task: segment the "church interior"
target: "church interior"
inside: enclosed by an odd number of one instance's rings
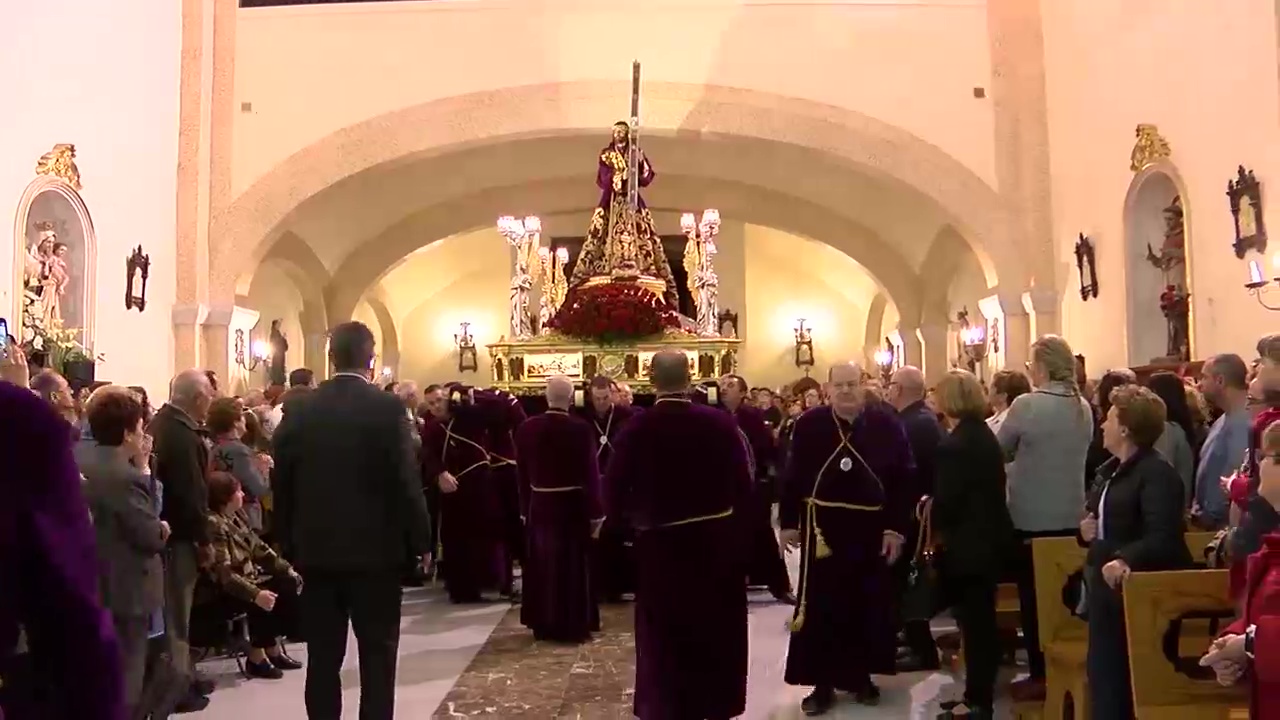
[[[831,368],[856,362],[870,391],[889,396],[901,370],[919,368],[930,393],[955,369],[968,371],[989,391],[1000,373],[1034,371],[1038,338],[1057,335],[1069,342],[1083,398],[1122,368],[1139,380],[1170,372],[1195,388],[1225,354],[1255,365],[1280,303],[1280,245],[1269,245],[1265,218],[1272,170],[1280,171],[1280,2],[1199,3],[1140,0],[738,0],[508,3],[497,0],[46,0],[9,6],[0,25],[0,78],[9,110],[0,140],[0,201],[13,220],[0,255],[0,318],[33,367],[57,370],[77,390],[113,383],[142,388],[159,408],[181,370],[207,369],[224,395],[276,399],[299,367],[330,377],[329,331],[343,322],[363,322],[376,339],[371,381],[423,389],[454,382],[503,392],[540,414],[550,379],[566,376],[588,404],[592,378],[607,378],[639,407],[655,402],[649,364],[664,350],[686,353],[695,386],[738,375],[780,420],[827,397]],[[396,700],[402,717],[632,718],[636,638],[630,603],[601,605],[601,631],[580,646],[533,641],[511,599],[457,606],[430,577],[405,591]],[[1259,718],[1260,672],[1227,687],[1190,669],[1235,614],[1225,569],[1205,567],[1203,549],[1222,527],[1187,527],[1185,537],[1199,568],[1131,576],[1125,607],[1133,718]],[[1037,695],[1009,691],[1029,671],[1018,643],[1020,594],[1005,582],[995,600],[1002,637],[1011,635],[991,718],[1089,718],[1088,624],[1048,599],[1087,561],[1073,540],[1035,545],[1038,638],[1049,667]],[[879,679],[879,707],[838,700],[829,717],[956,718],[966,663],[951,614],[932,620],[940,661]],[[801,718],[807,690],[783,679],[793,606],[750,591],[746,718]],[[200,663],[219,685],[194,717],[305,717],[302,675],[248,680],[218,651]],[[353,644],[342,677],[349,718],[360,697]],[[639,308],[611,315],[590,305],[613,292]],[[785,553],[793,583],[801,554]]]

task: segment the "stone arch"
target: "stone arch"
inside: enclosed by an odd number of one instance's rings
[[[295,346],[302,351],[302,366],[313,369],[327,367],[326,337],[330,326],[324,292],[330,281],[329,274],[310,246],[300,237],[293,233],[287,232],[281,236],[259,263],[258,267],[269,265],[276,266],[294,287],[303,302],[298,316],[303,336]],[[248,295],[252,274],[246,274],[243,283],[237,285],[237,298]]]
[[[20,197],[14,222],[13,267],[13,303],[9,333],[21,342],[25,341],[20,326],[23,318],[24,276],[29,245],[28,230],[33,219],[30,213],[38,198],[47,193],[57,196],[69,205],[79,226],[82,247],[81,296],[78,311],[81,336],[78,340],[86,348],[93,349],[96,331],[98,251],[96,233],[91,214],[76,188],[61,178],[53,175],[39,175],[28,184]]]
[[[889,297],[883,292],[879,292],[873,298],[868,307],[864,336],[864,360],[867,364],[867,368],[874,370],[875,353],[882,348],[884,340],[882,331]]]
[[[398,331],[394,318],[380,292],[376,291],[366,293],[361,299],[371,308],[379,326],[379,332],[382,339],[382,347],[377,350],[382,358],[382,366],[391,368],[396,377],[400,377],[400,352]]]
[[[239,277],[264,255],[290,214],[304,201],[336,183],[376,167],[475,146],[603,128],[615,121],[617,108],[625,106],[629,88],[624,82],[574,81],[507,88],[455,96],[393,111],[341,129],[293,154],[258,179],[214,219],[212,236],[229,240],[210,247],[210,289],[214,297],[229,293]],[[650,83],[644,89],[647,132],[751,138],[809,148],[844,163],[912,187],[942,207],[990,259],[1002,279],[1030,284],[1022,249],[1013,239],[1005,206],[996,191],[969,168],[935,146],[903,130],[852,110],[765,92],[719,86],[678,83]]]
[[[1181,198],[1188,279],[1190,277],[1192,240],[1191,236],[1192,214],[1185,183],[1174,165],[1166,159],[1145,168],[1134,177],[1127,192],[1124,203],[1124,222],[1126,321],[1127,357],[1130,365],[1144,365],[1167,354],[1167,325],[1157,301],[1164,285],[1160,271],[1147,261],[1147,244],[1158,250],[1164,238],[1165,225],[1163,211],[1177,197]],[[1195,357],[1194,321],[1191,335],[1192,357]]]
[[[775,228],[828,243],[862,265],[901,312],[918,313],[918,285],[915,273],[897,253],[877,239],[873,233],[849,218],[801,199],[743,184],[667,175],[662,186],[648,197],[650,207],[657,212],[684,207],[678,201],[684,199],[687,207],[704,206],[718,207],[724,217]],[[405,257],[422,246],[424,238],[438,239],[487,226],[506,208],[536,208],[547,215],[585,210],[580,194],[565,190],[581,190],[581,179],[575,178],[552,183],[497,189],[472,196],[458,202],[430,207],[404,219],[348,256],[335,272],[327,297],[331,317],[336,321],[348,318],[362,296]]]

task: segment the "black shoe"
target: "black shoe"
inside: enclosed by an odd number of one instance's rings
[[[805,716],[819,716],[824,714],[829,711],[834,704],[835,698],[834,690],[830,688],[820,687],[815,687],[815,689],[806,697],[801,701],[801,709]]]
[[[247,661],[245,665],[245,674],[248,678],[267,679],[279,679],[283,677],[282,670],[273,665],[270,660],[264,660],[260,662]]]
[[[853,699],[857,704],[869,706],[877,706],[880,702],[881,696],[880,689],[873,683],[868,683],[867,686],[853,694]]]
[[[206,696],[198,694],[194,692],[189,692],[186,696],[176,704],[173,710],[174,714],[182,714],[198,712],[205,710],[210,705],[210,699]]]
[[[192,689],[197,695],[207,696],[212,694],[216,688],[216,683],[213,679],[203,676],[197,675],[192,681]]]
[[[282,651],[277,655],[268,655],[268,662],[274,667],[282,671],[287,671],[301,669],[304,664],[292,658]]]

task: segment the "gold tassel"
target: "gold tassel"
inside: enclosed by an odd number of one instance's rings
[[[798,632],[803,628],[805,620],[805,609],[806,603],[800,603],[794,616],[790,623],[790,628],[791,632]]]
[[[823,559],[832,555],[832,550],[825,540],[818,526],[814,523],[813,528],[815,539],[815,544],[814,555],[815,559]]]

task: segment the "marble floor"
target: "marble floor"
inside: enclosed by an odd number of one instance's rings
[[[591,643],[576,648],[535,642],[518,623],[518,612],[506,603],[463,607],[450,605],[439,590],[425,589],[406,592],[398,678],[397,716],[408,718],[519,718],[604,720],[629,718],[634,657],[630,606],[604,607],[601,634]],[[786,686],[782,679],[790,607],[773,604],[767,595],[753,596],[750,615],[751,655],[747,720],[789,720],[802,717],[797,706],[805,689]],[[220,683],[207,710],[188,717],[212,720],[243,720],[265,716],[280,720],[303,720],[303,670],[276,681],[242,679],[231,661],[215,660],[202,665]],[[933,719],[939,702],[958,696],[961,689],[947,673],[916,673],[877,679],[883,690],[882,705],[872,709],[844,703],[827,716],[836,719]],[[357,718],[358,684],[353,641],[344,673],[345,718]],[[289,649],[298,660],[306,661],[305,647]]]

